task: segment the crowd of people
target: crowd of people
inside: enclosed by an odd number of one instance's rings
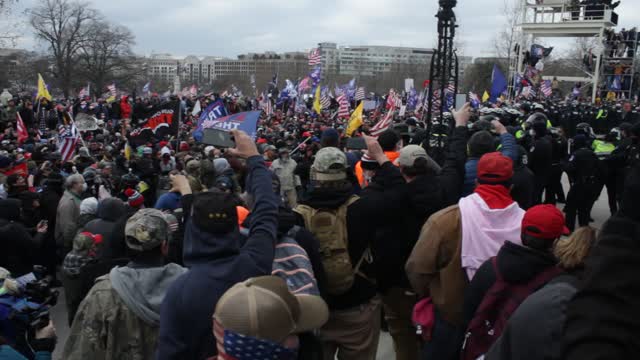
[[[233,129],[234,148],[219,148],[196,141],[191,134],[197,125],[196,100],[202,108],[222,98],[216,94],[178,98],[183,119],[176,134],[152,139],[131,149],[131,136],[143,112],[166,101],[157,95],[133,99],[125,96],[111,103],[87,99],[52,101],[13,97],[0,95],[0,236],[4,245],[0,258],[0,300],[19,298],[20,280],[42,264],[52,287],[63,287],[71,335],[62,346],[62,359],[376,359],[381,328],[389,330],[397,360],[436,359],[573,359],[632,358],[640,348],[635,336],[640,327],[635,304],[639,283],[632,275],[640,255],[636,240],[640,226],[640,121],[638,104],[562,102],[484,104],[475,109],[468,103],[428,125],[418,111],[397,115],[377,137],[370,131],[394,108],[382,105],[365,112],[362,125],[349,134],[348,119],[336,119],[337,102],[318,115],[306,109],[278,108],[272,114],[262,113],[255,138]],[[48,359],[56,345],[53,323],[19,326],[9,311],[0,311],[0,359]],[[58,141],[61,127],[84,113],[96,118],[97,130],[82,131],[73,156],[64,160]],[[611,217],[599,232],[592,228],[591,210],[606,185]],[[260,100],[229,97],[222,99],[230,114],[257,108]],[[571,187],[562,185],[566,173]]]

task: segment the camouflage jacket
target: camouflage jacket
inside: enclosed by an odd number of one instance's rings
[[[96,283],[79,307],[71,329],[69,337],[65,345],[62,359],[68,360],[83,359],[113,359],[142,360],[155,358],[155,352],[158,335],[159,327],[149,325],[128,308],[112,286],[109,276],[104,276],[97,279]]]

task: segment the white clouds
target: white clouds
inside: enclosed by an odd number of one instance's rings
[[[129,27],[136,36],[136,52],[146,55],[152,51],[179,54],[219,55],[232,57],[241,53],[270,50],[287,51],[307,49],[322,41],[329,41],[343,44],[400,45],[422,47],[431,47],[436,43],[437,1],[411,0],[184,0],[178,2],[167,0],[114,0],[108,1],[90,0],[90,5],[98,9],[110,20]],[[456,10],[465,55],[488,56],[493,51],[495,36],[503,26],[504,20],[499,14],[504,0],[459,0]],[[619,10],[621,27],[630,27],[634,24],[640,24],[640,12],[634,11],[633,3],[639,0],[623,0]],[[32,48],[34,42],[27,31],[19,45]],[[19,6],[24,8],[37,4],[39,0],[21,0]]]

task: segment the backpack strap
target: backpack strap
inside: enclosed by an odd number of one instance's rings
[[[496,277],[496,281],[503,282],[504,280],[500,271],[498,267],[497,260],[497,256],[495,256],[491,258],[491,260],[492,266]]]

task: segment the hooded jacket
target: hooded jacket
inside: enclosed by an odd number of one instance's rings
[[[29,233],[19,221],[20,213],[20,201],[15,199],[9,199],[7,200],[0,200],[0,238],[2,242],[2,251],[0,251],[0,266],[10,271],[14,277],[16,277],[31,272],[36,261],[34,254],[39,250],[44,235],[39,233],[33,237]]]
[[[101,252],[99,259],[112,259],[124,257],[126,253],[126,247],[124,233],[124,229],[126,221],[126,206],[122,201],[116,198],[109,198],[102,201],[98,207],[97,219],[95,219],[86,224],[85,230],[93,234],[99,234],[103,236],[103,244]]]
[[[192,195],[184,196],[182,200],[185,213],[186,229],[184,239],[184,264],[191,269],[171,286],[162,305],[157,359],[204,359],[216,354],[216,342],[213,335],[212,316],[219,298],[232,286],[249,278],[270,274],[274,255],[274,247],[277,236],[278,205],[276,197],[271,188],[271,176],[261,156],[253,156],[246,161],[249,171],[248,188],[255,201],[249,236],[244,246],[240,247],[240,235],[238,231],[223,235],[215,235],[202,231],[191,221],[189,213],[193,199]]]
[[[163,266],[148,266],[136,263],[131,263],[124,267],[115,267],[108,275],[98,278],[96,283],[78,309],[69,337],[65,345],[63,358],[68,360],[93,358],[98,359],[153,359],[157,343],[161,304],[170,285],[187,270],[173,263]]]
[[[539,290],[528,297],[511,316],[502,334],[486,354],[484,359],[491,360],[536,360],[540,359],[561,360],[562,340],[562,332],[566,318],[566,311],[568,303],[577,291],[576,287],[579,283],[578,279],[570,275],[561,275]]]
[[[477,173],[477,169],[479,158],[475,157],[468,160],[465,165],[465,170],[463,190],[462,196],[470,195],[473,191],[476,185]],[[515,163],[518,158],[518,149],[515,137],[509,133],[500,135],[500,142],[501,146],[500,151],[502,154],[512,159]]]
[[[557,261],[552,254],[539,251],[507,241],[500,249],[496,257],[497,267],[505,282],[512,284],[525,284],[544,271],[552,267],[556,266]],[[469,324],[485,295],[498,279],[490,259],[483,263],[470,283],[465,292],[464,312],[464,325]]]

